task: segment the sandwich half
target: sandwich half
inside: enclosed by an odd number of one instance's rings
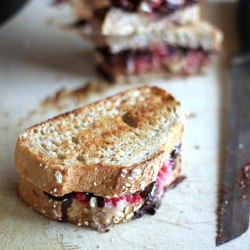
[[[167,24],[156,26],[152,30],[148,29],[144,33],[137,29],[134,23],[132,35],[115,35],[98,37],[98,35],[93,38],[97,48],[97,61],[99,69],[111,80],[118,81],[122,78],[134,75],[138,75],[152,73],[163,73],[169,76],[177,75],[184,76],[201,73],[210,62],[214,55],[220,51],[223,38],[222,32],[212,25],[204,21],[197,22],[199,23],[177,26],[174,24]]]
[[[108,231],[113,225],[140,217],[146,213],[154,214],[159,206],[163,195],[166,190],[181,180],[181,150],[183,130],[183,113],[179,103],[170,94],[159,88],[145,86],[140,88],[135,88],[106,99],[58,116],[28,129],[19,136],[16,146],[15,159],[15,166],[21,177],[18,189],[20,196],[28,206],[40,213],[54,220],[65,221],[81,226],[89,226],[100,232]]]

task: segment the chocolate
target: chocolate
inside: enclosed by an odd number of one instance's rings
[[[105,207],[105,199],[102,197],[96,197],[97,199],[97,206],[101,208],[104,207]]]
[[[62,200],[61,203],[62,218],[62,222],[67,222],[68,220],[68,209],[71,207],[73,199],[72,200],[72,196],[66,195],[65,195]]]
[[[179,46],[174,46],[160,43],[158,44],[154,44],[146,48],[142,49],[138,49],[124,50],[117,53],[113,53],[108,46],[97,48],[97,50],[100,55],[102,60],[99,66],[99,71],[101,70],[105,77],[112,77],[112,75],[121,74],[139,74],[147,72],[151,72],[155,70],[164,70],[167,72],[172,72],[171,63],[175,64],[176,63],[181,62],[183,66],[182,72],[179,74],[190,74],[197,71],[208,62],[210,57],[211,53],[203,50],[202,48],[192,49]]]
[[[61,208],[62,216],[62,220],[60,221],[65,222],[69,221],[68,220],[68,214],[67,212],[71,205],[73,201],[73,197],[72,193],[70,194],[65,195],[61,197],[57,197],[45,192],[43,193],[51,199],[61,202]]]

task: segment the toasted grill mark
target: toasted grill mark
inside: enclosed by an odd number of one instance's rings
[[[131,127],[136,128],[137,126],[137,122],[135,118],[134,118],[130,112],[128,112],[122,116],[122,120],[128,125]]]

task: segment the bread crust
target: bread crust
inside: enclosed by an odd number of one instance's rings
[[[149,87],[145,86],[137,89],[127,91],[107,99],[56,117],[45,122],[34,126],[28,129],[20,135],[16,145],[15,160],[15,164],[17,171],[29,181],[44,191],[55,196],[59,196],[76,191],[81,192],[91,192],[98,196],[107,197],[117,197],[133,193],[140,190],[152,182],[156,177],[159,171],[162,161],[169,158],[171,152],[175,146],[181,143],[184,128],[183,125],[183,114],[180,108],[179,103],[175,101],[173,97],[163,90],[155,87]],[[153,102],[154,95],[162,97],[162,105],[171,108],[169,112],[176,114],[171,118],[173,123],[169,123],[167,127],[168,132],[156,152],[143,161],[137,162],[131,165],[112,165],[100,163],[91,165],[86,165],[83,163],[74,163],[66,167],[61,163],[53,160],[45,154],[39,151],[34,153],[34,145],[28,140],[30,131],[39,128],[44,125],[56,123],[54,121],[62,122],[72,114],[78,115],[84,110],[104,105],[104,101],[113,103],[121,99],[134,93],[138,90],[140,94],[146,94],[142,91],[147,91],[154,93],[150,102]]]
[[[130,204],[120,209],[113,211],[104,207],[104,208],[97,207],[97,208],[86,207],[82,206],[80,202],[74,199],[71,205],[68,209],[67,214],[68,222],[80,226],[87,227],[91,227],[95,229],[100,232],[104,232],[110,229],[110,227],[117,224],[130,221],[133,217],[136,211],[140,209],[144,202]],[[26,179],[25,177],[21,176],[18,188],[19,195],[24,202],[31,208],[41,214],[53,220],[62,221],[62,202],[54,200],[47,195],[40,189]],[[176,167],[174,171],[174,176],[175,180],[180,176],[181,168],[181,159],[180,155],[177,159],[177,163]]]

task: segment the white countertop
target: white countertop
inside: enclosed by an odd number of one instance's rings
[[[13,160],[15,142],[20,131],[59,112],[55,109],[49,112],[41,112],[26,119],[21,125],[19,121],[31,111],[41,109],[39,102],[62,88],[74,88],[95,77],[93,54],[91,46],[83,42],[75,33],[59,29],[55,23],[67,22],[69,14],[66,8],[53,8],[48,1],[30,1],[21,13],[0,29],[0,139],[0,249],[134,249],[215,249],[217,197],[220,167],[224,157],[221,157],[225,139],[224,131],[227,94],[227,70],[223,62],[232,51],[236,51],[236,44],[233,40],[233,20],[232,16],[235,11],[232,4],[212,4],[207,6],[206,15],[223,27],[226,34],[225,50],[221,57],[221,63],[215,65],[209,69],[206,76],[198,76],[186,79],[177,79],[166,82],[159,81],[155,84],[168,90],[181,101],[186,112],[195,114],[193,118],[188,118],[186,127],[183,172],[187,176],[187,180],[166,194],[161,207],[155,216],[150,216],[114,227],[109,233],[101,234],[89,229],[76,227],[68,224],[51,221],[27,208],[17,196],[16,191],[18,176],[14,169]],[[250,231],[238,239],[223,246],[219,249],[238,249],[245,250],[250,249]],[[105,94],[92,96],[87,102],[132,86],[112,86]],[[222,13],[227,13],[227,18],[223,17]]]

